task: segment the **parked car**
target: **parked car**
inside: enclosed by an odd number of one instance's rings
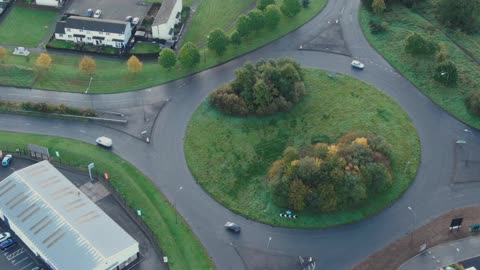
[[[17,243],[15,239],[11,238],[8,239],[0,243],[0,249],[2,250],[6,250],[10,248],[11,247],[15,246]]]
[[[353,60],[351,64],[352,66],[353,67],[359,69],[364,69],[365,65],[359,61],[355,60]]]
[[[94,14],[93,17],[95,18],[99,18],[101,16],[102,12],[100,9],[97,9]]]
[[[44,268],[37,266],[31,269],[32,270],[41,270]]]
[[[140,19],[138,17],[134,17],[136,18],[133,18],[132,23],[134,25],[138,24]]]
[[[104,147],[111,148],[113,144],[112,140],[110,138],[103,136],[98,138],[97,137],[96,142],[97,144]]]
[[[2,162],[2,166],[4,167],[8,167],[11,163],[13,159],[13,156],[11,154],[7,154],[3,159]]]
[[[8,232],[3,232],[5,233],[1,233],[0,236],[0,243],[10,238],[11,236],[12,235]]]
[[[86,17],[92,17],[93,13],[93,9],[88,9],[85,14]]]
[[[232,222],[229,221],[224,225],[226,229],[230,231],[235,233],[239,233],[241,230],[240,226],[239,226],[236,224]]]
[[[132,16],[127,16],[125,19],[126,21],[131,23],[133,18]]]

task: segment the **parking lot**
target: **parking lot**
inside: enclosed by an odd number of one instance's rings
[[[107,214],[139,243],[140,251],[142,257],[140,262],[134,262],[128,269],[143,270],[156,269],[160,270],[165,269],[162,260],[157,254],[146,236],[120,205],[116,201],[110,193],[103,186],[98,183],[92,184],[89,180],[88,174],[83,174],[68,170],[58,168],[74,185],[78,187],[88,196]],[[17,241],[17,245],[0,254],[0,270],[30,270],[36,266],[44,267],[44,269],[48,269],[35,256],[24,243],[9,230],[7,230],[5,223],[0,219],[0,231],[5,231],[9,231]],[[15,157],[9,167],[4,167],[0,166],[0,181],[8,176],[15,171],[33,164],[35,162],[25,159]]]
[[[86,0],[70,0],[70,5],[66,13],[69,13],[83,16],[88,9],[93,9],[94,11],[98,9],[102,11],[101,19],[119,20],[123,21],[127,16],[138,17],[142,20],[147,13],[151,5],[142,1],[124,0],[100,0],[96,1]]]

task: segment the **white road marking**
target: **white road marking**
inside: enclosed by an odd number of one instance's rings
[[[82,130],[79,131],[82,133],[86,133],[86,131]]]
[[[23,258],[23,259],[13,264],[15,265],[15,266],[27,259],[30,257],[26,256]]]
[[[26,126],[30,126],[32,124],[30,123],[25,123]]]
[[[26,269],[24,268],[31,266],[29,265],[33,264],[33,262],[30,262],[29,264],[19,269],[20,270]]]
[[[25,251],[23,250],[25,249],[21,248],[12,253],[5,257],[9,260],[9,261],[13,259],[14,259],[20,255]]]
[[[345,9],[345,7],[343,7],[340,14],[342,15]]]

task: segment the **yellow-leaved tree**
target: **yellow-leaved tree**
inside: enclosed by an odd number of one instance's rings
[[[134,55],[133,55],[128,59],[127,63],[128,69],[136,76],[137,73],[141,71],[143,67],[143,63]]]

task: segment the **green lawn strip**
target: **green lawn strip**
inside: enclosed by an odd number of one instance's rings
[[[416,130],[408,116],[398,105],[385,95],[371,86],[347,76],[343,76],[333,79],[327,77],[326,72],[307,68],[306,73],[307,96],[289,112],[265,118],[241,118],[225,116],[217,111],[206,102],[202,103],[192,117],[188,127],[185,143],[185,156],[192,173],[205,190],[226,207],[246,217],[276,226],[314,228],[334,226],[358,221],[382,210],[396,200],[408,187],[416,175],[420,157],[420,146]],[[373,132],[382,136],[392,145],[393,154],[392,161],[394,184],[388,192],[370,198],[363,204],[354,209],[325,214],[299,213],[300,218],[296,220],[281,218],[277,215],[287,209],[280,209],[271,202],[271,196],[265,177],[271,163],[279,158],[286,147],[290,145],[301,148],[312,143],[315,138],[329,138],[332,143],[340,136],[351,131],[362,131]]]
[[[160,48],[159,44],[147,43],[139,43],[137,42],[132,50],[130,50],[130,53],[133,54],[158,53],[160,52]]]
[[[480,66],[475,63],[469,58],[439,30],[421,16],[400,5],[394,5],[392,11],[385,14],[383,18],[387,21],[389,25],[386,32],[378,35],[371,35],[368,24],[370,19],[379,20],[364,8],[360,9],[360,21],[364,34],[371,45],[393,66],[398,70],[417,87],[425,94],[441,107],[462,121],[476,128],[480,128],[480,119],[473,116],[467,111],[464,102],[466,95],[471,91],[477,91],[480,87]],[[405,44],[404,40],[413,32],[419,33],[433,39],[436,42],[444,42],[449,52],[449,59],[455,63],[459,72],[459,81],[457,86],[453,87],[446,87],[432,79],[435,66],[435,61],[434,57],[422,57],[412,56],[406,53],[404,48]]]
[[[41,42],[42,38],[46,35],[51,24],[55,22],[57,13],[53,11],[38,10],[15,6],[7,16],[7,18],[0,25],[0,43],[4,44],[28,47],[36,47]]]
[[[199,44],[206,42],[207,36],[213,29],[217,28],[224,29],[248,8],[253,3],[257,0],[244,0],[240,1],[236,0],[202,0],[197,10],[193,14],[188,30],[185,35],[185,42],[190,41]]]
[[[320,12],[326,4],[327,0],[311,1],[309,9],[303,9],[295,18],[287,18],[283,17],[276,31],[262,30],[250,37],[248,41],[243,42],[240,46],[229,46],[224,55],[220,57],[211,52],[206,49],[202,49],[200,63],[194,69],[184,69],[179,65],[170,71],[163,68],[156,62],[151,62],[145,63],[142,71],[135,76],[128,71],[125,60],[119,62],[115,60],[110,61],[97,59],[97,70],[88,93],[109,93],[124,92],[146,88],[171,81],[208,68],[219,64],[246,53],[266,44],[280,37],[297,28]],[[79,57],[60,54],[51,54],[53,61],[52,66],[45,76],[35,82],[31,87],[49,90],[65,91],[70,92],[84,92],[88,86],[89,78],[88,74],[81,74],[78,70]],[[6,60],[6,64],[14,64],[24,67],[31,67],[35,62],[38,53],[31,53],[30,61],[28,63],[25,58],[9,56]]]
[[[83,142],[57,137],[5,132],[0,132],[0,150],[21,148],[25,149],[28,142],[48,147],[52,151],[59,151],[61,156],[61,162],[76,167],[83,169],[91,162],[95,163],[95,170],[97,174],[109,173],[112,184],[125,200],[133,209],[141,209],[145,221],[155,234],[162,249],[168,257],[170,269],[214,269],[213,265],[201,244],[181,217],[179,216],[177,225],[175,219],[176,211],[150,180],[133,166],[110,151]]]

